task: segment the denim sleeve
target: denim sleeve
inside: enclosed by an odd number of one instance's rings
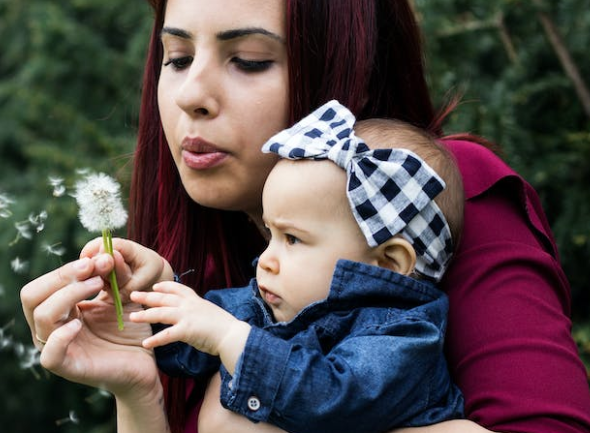
[[[219,370],[220,359],[200,351],[184,342],[174,342],[154,349],[158,368],[166,374],[175,377],[199,377],[208,378]],[[252,308],[246,301],[251,297],[249,288],[235,288],[207,292],[204,298],[215,304],[241,319],[248,319],[252,314]],[[152,333],[160,332],[170,325],[156,324],[152,326]]]
[[[221,401],[225,407],[254,421],[268,422],[293,433],[302,433],[311,431],[353,433],[386,431],[395,427],[425,425],[462,416],[463,400],[460,393],[450,380],[442,352],[442,332],[437,326],[427,321],[407,318],[392,324],[371,330],[367,333],[346,338],[325,355],[319,350],[307,349],[276,337],[260,329],[252,328],[245,350],[232,378],[227,372],[222,372]]]
[[[208,378],[218,371],[220,365],[220,361],[219,357],[212,356],[198,350],[186,343],[182,342],[176,342],[163,346],[154,348],[158,368],[167,375],[174,377],[183,377]]]

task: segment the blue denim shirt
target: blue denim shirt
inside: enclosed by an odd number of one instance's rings
[[[252,420],[268,422],[290,432],[354,433],[386,431],[397,427],[427,425],[463,416],[463,396],[451,381],[443,353],[443,343],[448,305],[446,295],[429,282],[416,280],[382,268],[341,259],[336,266],[328,299],[308,305],[290,322],[275,323],[259,295],[255,280],[246,288],[211,291],[205,297],[253,326],[233,377],[220,364],[219,358],[207,355],[184,343],[175,343],[156,350],[158,365],[166,374],[195,376],[212,374],[220,369],[222,378],[221,401],[223,406]]]

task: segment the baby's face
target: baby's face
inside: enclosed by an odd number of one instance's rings
[[[352,214],[346,195],[346,176],[343,170],[330,161],[297,161],[281,160],[269,175],[263,191],[263,210],[265,223],[270,232],[271,238],[267,248],[260,257],[257,270],[257,278],[261,296],[273,311],[276,320],[281,322],[290,321],[303,307],[327,297],[335,265],[339,258],[375,264],[374,250],[369,247]]]

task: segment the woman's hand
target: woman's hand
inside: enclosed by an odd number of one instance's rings
[[[150,325],[133,323],[127,319],[130,312],[141,310],[140,305],[124,301],[125,330],[119,332],[112,297],[106,292],[104,279],[113,267],[113,259],[104,253],[94,257],[84,257],[77,261],[65,265],[28,283],[21,291],[22,306],[35,345],[41,352],[41,365],[55,374],[74,382],[105,389],[118,396],[134,398],[159,387],[158,374],[152,352],[141,347],[141,341],[151,335]]]
[[[166,281],[172,281],[174,278],[173,270],[168,262],[156,252],[135,242],[126,239],[118,238],[114,238],[113,242],[115,269],[117,280],[123,301],[127,298],[130,292],[135,291],[150,290],[155,283]],[[103,238],[96,238],[85,245],[80,254],[81,258],[87,257],[92,258],[104,253]]]

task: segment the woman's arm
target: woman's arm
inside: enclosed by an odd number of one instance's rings
[[[418,427],[397,429],[389,433],[485,433],[490,431],[469,420],[451,420],[440,423],[423,427]]]
[[[130,395],[126,398],[120,396],[116,397],[117,419],[117,433],[161,433],[170,431],[165,412],[164,401],[161,383],[158,379],[151,390],[141,395]]]
[[[200,412],[198,428],[200,433],[284,433],[284,431],[274,426],[264,423],[254,423],[245,417],[236,414],[222,407],[219,401],[221,381],[219,374],[216,374],[211,380],[208,386]],[[491,432],[471,421],[465,420],[452,420],[429,426],[423,427],[395,429],[389,433],[487,433]]]
[[[537,433],[585,433],[590,431],[590,396],[586,374],[571,333],[569,284],[561,268],[553,240],[537,196],[531,187],[483,147],[468,142],[454,142],[451,148],[457,157],[464,180],[466,195],[465,220],[463,236],[459,251],[443,283],[450,302],[446,343],[447,355],[452,375],[465,397],[466,416],[484,427],[498,431],[513,431]]]

